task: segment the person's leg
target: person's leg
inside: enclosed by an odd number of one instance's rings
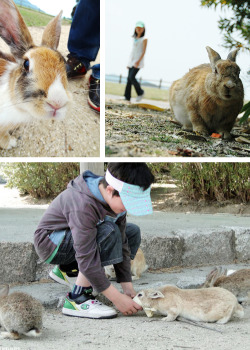
[[[95,110],[99,112],[100,112],[100,64],[97,64],[92,67],[92,74],[89,79],[89,91],[88,102],[91,107]]]
[[[90,62],[95,60],[99,50],[100,46],[100,0],[81,0],[77,6],[73,19],[70,31],[68,42],[68,49],[72,56],[76,57],[85,64],[87,70]]]
[[[134,86],[134,87],[138,96],[139,96],[143,95],[144,91],[145,90],[142,90],[140,85],[136,78],[136,76],[140,69],[138,68],[132,67],[131,70],[130,78],[132,86],[133,84]]]
[[[129,101],[130,101],[131,97],[131,87],[132,89],[131,76],[132,68],[129,68],[128,73],[127,82],[124,95],[126,100]]]
[[[62,311],[66,315],[90,318],[112,318],[117,316],[116,311],[112,308],[105,305],[96,300],[92,293],[93,293],[93,289],[89,282],[83,274],[79,272],[77,263],[75,257],[75,251],[73,245],[73,238],[70,230],[68,229],[62,242],[55,256],[50,263],[53,264],[59,264],[50,273],[51,277],[58,282],[64,284],[65,279],[64,274],[68,280],[70,274],[74,273],[74,279],[75,283],[72,288],[71,292],[66,297]],[[54,270],[54,275],[51,274]]]
[[[127,223],[126,228],[126,235],[128,240],[128,244],[130,248],[131,255],[130,256],[133,261],[141,242],[141,235],[140,228],[136,225],[131,223]]]

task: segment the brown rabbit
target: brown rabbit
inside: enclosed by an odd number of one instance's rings
[[[136,280],[140,278],[142,273],[146,271],[148,267],[146,264],[146,262],[143,251],[139,248],[134,259],[132,260],[131,261],[131,266],[132,280]],[[107,277],[111,279],[115,279],[116,275],[115,276],[115,271],[113,265],[107,265],[109,266],[105,266],[105,273]]]
[[[8,295],[9,289],[9,285],[0,285],[0,325],[5,328],[6,332],[0,332],[0,339],[8,338],[13,339],[20,339],[22,334],[23,335],[36,337],[41,335],[43,307],[40,302],[29,295],[25,293],[17,292]]]
[[[37,47],[34,43],[27,27],[23,19],[16,6],[12,0],[0,0],[0,37],[9,45],[12,55],[6,54],[0,52],[0,148],[9,149],[16,146],[17,140],[8,132],[15,128],[21,123],[32,121],[34,118],[59,120],[64,118],[68,109],[71,98],[71,94],[68,90],[68,85],[64,58],[57,50],[61,29],[61,20],[62,10],[46,27],[43,34],[41,46]]]
[[[202,287],[204,288],[213,287],[221,287],[226,289],[233,293],[236,297],[239,302],[244,302],[250,300],[250,269],[241,269],[236,271],[229,275],[227,275],[227,271],[228,270],[216,267],[207,275],[206,280]]]
[[[152,317],[155,311],[166,316],[162,320],[169,321],[174,321],[179,316],[193,321],[214,322],[222,324],[226,323],[234,316],[241,318],[244,316],[244,311],[241,305],[237,301],[236,297],[230,292],[222,288],[194,289],[180,289],[174,286],[165,286],[155,289],[150,289],[141,291],[132,299],[143,308],[148,317]]]
[[[238,49],[230,52],[226,60],[222,60],[219,54],[209,47],[206,47],[210,60],[210,64],[202,64],[192,69],[182,78],[174,82],[170,89],[170,104],[176,119],[183,127],[183,129],[190,130],[200,134],[209,135],[212,133],[217,133],[221,134],[223,138],[228,140],[232,138],[230,132],[243,105],[244,91],[242,83],[239,77],[240,69],[235,62]]]

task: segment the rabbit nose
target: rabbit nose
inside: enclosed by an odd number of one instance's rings
[[[224,85],[226,88],[231,89],[235,87],[236,85],[232,80],[228,80]]]
[[[47,101],[47,103],[52,109],[57,110],[61,108],[63,108],[61,107],[63,106],[58,103],[54,102],[48,103]]]

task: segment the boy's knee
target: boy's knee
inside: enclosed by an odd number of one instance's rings
[[[121,233],[119,228],[118,225],[112,222],[104,222],[98,227],[97,232],[97,241],[99,245],[103,244],[104,241],[108,241],[109,242],[109,246],[112,245],[114,245],[118,243],[121,243],[122,241]]]

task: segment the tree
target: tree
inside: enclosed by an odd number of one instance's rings
[[[249,51],[250,51],[250,1],[248,0],[201,0],[201,5],[204,6],[218,8],[216,6],[227,7],[233,10],[234,15],[230,18],[220,18],[219,22],[219,26],[220,30],[224,33],[224,46],[230,49],[234,47],[241,47]],[[238,33],[241,41],[238,40],[233,37],[233,33]]]

